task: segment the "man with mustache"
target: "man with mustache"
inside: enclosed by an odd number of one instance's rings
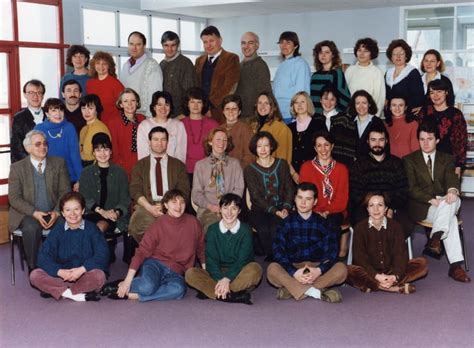
[[[82,88],[80,84],[77,80],[72,79],[67,81],[63,84],[61,92],[65,102],[66,107],[64,111],[64,115],[67,121],[71,122],[74,126],[79,137],[80,130],[87,123],[82,116],[81,110],[79,102],[82,95]]]
[[[370,126],[368,139],[369,151],[366,157],[358,158],[351,169],[350,178],[350,190],[351,220],[352,226],[367,217],[367,211],[363,204],[364,197],[370,192],[375,192],[377,191],[384,192],[388,197],[387,207],[388,205],[387,217],[396,219],[402,224],[406,236],[409,235],[413,226],[409,221],[405,208],[408,197],[408,182],[405,170],[401,159],[390,154],[389,145],[389,135],[384,125],[376,123]]]

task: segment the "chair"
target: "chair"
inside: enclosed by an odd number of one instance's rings
[[[463,221],[459,219],[458,220],[458,227],[460,239],[461,240],[462,250],[464,258],[464,264],[466,272],[470,271],[469,270],[468,259],[466,244],[464,237],[463,228]],[[432,223],[426,220],[422,220],[415,223],[425,228],[425,230],[429,231],[432,229],[433,225]]]
[[[14,287],[15,283],[15,274],[14,245],[16,242],[19,252],[20,256],[21,268],[24,272],[24,261],[26,260],[23,243],[22,232],[20,229],[18,229],[10,233],[11,253],[11,283]],[[42,235],[43,239],[47,237],[50,231],[51,230],[43,230]]]

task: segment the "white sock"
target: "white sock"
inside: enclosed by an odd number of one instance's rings
[[[84,293],[80,293],[75,295],[71,292],[70,288],[68,288],[62,293],[62,297],[71,299],[71,300],[80,302],[84,302],[85,300],[85,295]]]
[[[321,299],[321,292],[320,290],[313,287],[310,287],[305,293],[305,295],[309,296],[316,299]]]

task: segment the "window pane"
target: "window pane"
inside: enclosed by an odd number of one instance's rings
[[[474,49],[474,6],[458,6],[458,26],[457,31],[458,35],[457,42],[457,49]]]
[[[23,48],[20,48],[20,73],[21,87],[30,79],[39,79],[46,85],[46,92],[44,97],[44,101],[50,97],[58,97],[59,83],[60,78],[59,73],[59,50],[55,49]],[[22,98],[22,106],[26,106],[26,101],[21,92]]]
[[[162,18],[156,17],[152,17],[152,34],[153,32],[152,41],[152,48],[161,48],[161,38],[162,34],[166,31],[172,31],[178,34],[177,25],[177,20],[173,19]]]
[[[181,42],[181,49],[184,50],[201,51],[201,46],[200,33],[202,30],[204,25],[200,22],[195,22],[181,20],[181,37],[180,35]]]
[[[407,10],[406,20],[407,28],[407,32],[414,31],[411,35],[412,42],[408,42],[414,50],[424,50],[427,48],[436,48],[442,50],[453,49],[454,11],[454,7],[443,7],[439,8],[424,8]],[[416,46],[418,43],[420,46]]]
[[[11,5],[11,1],[0,0],[0,40],[12,40],[13,38],[12,18]]]
[[[120,13],[120,44],[123,48],[128,46],[128,42],[127,40],[130,33],[134,31],[138,31],[144,34],[148,39],[149,35],[148,32],[148,28],[147,17],[145,16]]]
[[[8,195],[8,184],[2,184],[4,185],[0,185],[0,196],[3,196]],[[10,156],[8,153],[8,163],[10,163]],[[8,169],[10,166],[11,165],[8,165]]]
[[[8,73],[8,69],[7,65],[8,61],[8,57],[6,53],[0,53],[0,108],[8,108],[9,106],[9,87],[8,80],[9,82]]]
[[[84,43],[86,44],[116,46],[116,37],[115,12],[84,9],[83,10]]]
[[[152,55],[155,60],[159,63],[165,58],[165,54],[163,53],[153,53]]]
[[[0,114],[0,145],[10,144],[10,132],[9,115],[7,114]],[[5,147],[0,147],[0,151],[6,151]],[[3,178],[0,174],[0,179]],[[1,166],[0,166],[0,172],[1,170]]]
[[[408,43],[412,48],[412,50],[417,51],[424,51],[430,49],[435,49],[440,50],[440,29],[424,29],[422,30],[408,30],[407,35],[407,39]]]
[[[58,21],[57,6],[45,5],[23,2],[17,2],[18,10],[19,40],[23,41],[40,42],[46,42],[55,43],[59,42],[58,33]]]

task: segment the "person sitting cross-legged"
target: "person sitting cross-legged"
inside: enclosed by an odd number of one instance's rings
[[[295,200],[297,212],[291,213],[282,223],[278,229],[273,246],[273,257],[275,261],[268,266],[267,277],[270,283],[278,288],[277,299],[288,299],[292,297],[299,300],[309,297],[328,302],[336,303],[343,301],[339,290],[326,288],[345,282],[347,274],[347,267],[341,262],[337,262],[338,248],[338,243],[337,239],[339,226],[334,226],[318,214],[313,213],[312,209],[317,202],[318,191],[315,184],[305,182],[298,185]]]
[[[191,268],[185,273],[185,278],[188,285],[198,290],[198,297],[215,299],[227,302],[238,302],[251,304],[249,291],[257,286],[261,279],[262,273],[261,266],[254,261],[252,241],[252,232],[249,225],[242,223],[238,218],[242,205],[242,198],[236,194],[228,193],[221,198],[219,203],[222,219],[210,226],[206,235],[206,269],[198,268]]]

